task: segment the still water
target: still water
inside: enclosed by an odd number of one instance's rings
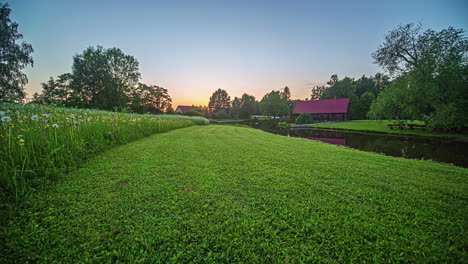
[[[321,141],[326,143],[344,146],[365,151],[380,153],[391,156],[408,158],[409,159],[421,159],[454,164],[455,165],[468,168],[468,142],[452,140],[444,140],[399,136],[392,136],[388,135],[357,133],[353,132],[335,131],[312,129],[300,129],[278,128],[263,124],[250,124],[254,127],[270,133],[293,137],[298,137]]]

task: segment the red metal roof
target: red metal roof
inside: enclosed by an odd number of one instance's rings
[[[312,101],[301,101],[297,102],[294,109],[292,113],[294,114],[309,113],[317,114],[326,113],[348,113],[349,98],[342,98],[340,99],[328,99]]]
[[[184,113],[190,110],[192,110],[196,108],[195,106],[180,106],[180,105],[176,108],[180,108],[180,110]]]

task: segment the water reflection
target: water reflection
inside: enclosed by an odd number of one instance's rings
[[[281,129],[275,128],[274,124],[258,124],[256,127],[270,133],[278,134],[286,136],[306,138],[313,140],[318,140],[326,143],[345,146],[365,151],[385,154],[391,156],[408,158],[413,159],[423,159],[449,163],[468,168],[468,142],[449,140],[438,140],[423,138],[368,134],[339,131],[332,131],[312,129]]]

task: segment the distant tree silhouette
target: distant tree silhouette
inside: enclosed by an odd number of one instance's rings
[[[209,107],[211,112],[215,112],[220,110],[223,109],[227,111],[230,107],[230,97],[226,91],[219,88],[219,89],[214,92],[210,98],[208,107]]]

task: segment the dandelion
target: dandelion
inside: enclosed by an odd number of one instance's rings
[[[58,128],[60,126],[57,124],[53,124],[52,127],[54,128]]]
[[[65,119],[68,123],[70,120],[70,118],[65,118]]]
[[[31,120],[36,121],[38,121],[39,117],[37,115],[33,115],[31,118]]]
[[[0,115],[3,116],[5,115],[5,112],[4,111],[0,111]]]
[[[22,146],[24,145],[25,140],[23,139],[19,139],[18,142],[19,145]]]
[[[42,114],[43,117],[46,118],[50,117],[50,114]]]
[[[3,116],[1,119],[2,122],[10,122],[11,120],[11,118],[7,116]]]

